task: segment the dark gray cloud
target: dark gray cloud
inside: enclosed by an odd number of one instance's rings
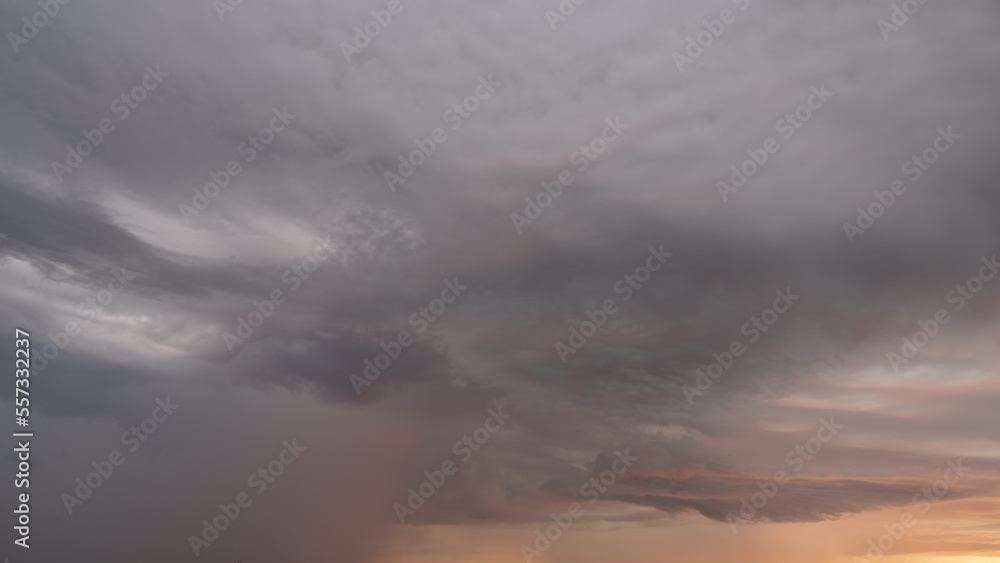
[[[764,521],[819,521],[907,503],[912,487],[950,459],[981,450],[995,427],[997,281],[988,281],[961,312],[946,297],[1000,250],[999,137],[997,7],[983,0],[949,8],[928,4],[886,42],[876,23],[892,6],[757,0],[681,73],[671,55],[723,7],[694,2],[586,4],[553,32],[539,3],[411,3],[349,64],[340,49],[369,18],[370,6],[295,2],[245,2],[219,22],[212,3],[70,2],[20,50],[0,49],[0,200],[0,307],[3,331],[30,327],[38,351],[71,321],[82,329],[39,374],[34,410],[47,432],[71,436],[38,456],[45,494],[38,516],[65,540],[41,542],[39,561],[84,554],[118,559],[190,557],[185,538],[283,438],[274,428],[309,429],[315,461],[266,509],[258,508],[209,553],[239,558],[255,551],[306,562],[325,550],[355,561],[377,560],[377,539],[394,520],[392,505],[497,403],[509,407],[516,417],[411,523],[535,523],[617,448],[632,447],[644,460],[607,499],[636,507],[620,521],[642,521],[645,506],[679,519],[695,513],[717,521],[823,417],[835,412],[850,430],[769,506]],[[111,526],[73,528],[57,497],[145,411],[152,398],[169,391],[189,400],[161,451],[86,506],[97,522],[109,517],[127,542],[102,543]],[[941,307],[952,319],[902,371],[893,371],[886,357]],[[780,149],[726,202],[715,186],[770,136],[780,140]],[[449,136],[397,192],[389,191],[384,175],[440,126]],[[415,341],[359,398],[351,381],[402,330]],[[222,336],[278,288],[288,299],[231,354]],[[620,308],[565,364],[554,348],[609,298]],[[908,189],[852,244],[843,228],[899,178]],[[116,126],[61,182],[51,166],[106,117]],[[511,217],[568,168],[575,180],[519,234]],[[583,172],[572,155],[616,117],[629,127]],[[822,84],[835,94],[786,140],[775,126]],[[615,285],[661,247],[673,256],[626,301]],[[704,393],[688,400],[697,376],[736,340],[747,349]],[[940,127],[961,137],[915,181],[902,166],[934,143]],[[753,343],[745,325],[771,306],[779,289],[802,297]],[[488,75],[502,84],[453,130],[446,115]],[[158,64],[167,75],[123,120],[114,103]],[[181,211],[232,160],[242,171],[187,222]],[[328,238],[337,253],[293,287],[283,276],[313,252],[317,237]],[[98,313],[82,315],[76,305],[96,296],[123,267],[137,276]],[[418,332],[421,312],[456,278],[469,289]],[[246,146],[282,107],[295,117],[249,160]],[[124,516],[139,506],[125,482],[163,508],[160,529]],[[36,5],[24,2],[0,11],[0,31],[17,30]],[[975,465],[985,484],[998,468],[985,453]],[[955,498],[983,495],[988,485],[977,482]]]

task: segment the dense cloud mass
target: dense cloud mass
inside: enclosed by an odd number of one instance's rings
[[[659,561],[665,551],[693,561],[846,561],[865,552],[908,509],[918,524],[883,550],[890,561],[1000,562],[997,339],[1000,335],[1000,104],[1000,8],[992,1],[805,4],[776,0],[467,3],[450,0],[364,2],[117,2],[15,2],[0,9],[0,74],[0,299],[5,365],[14,365],[14,329],[31,333],[31,549],[9,544],[10,561],[470,561]],[[251,502],[215,536],[210,522],[243,492]],[[125,459],[96,487],[79,485],[117,450]],[[535,539],[564,512],[573,524],[547,547]],[[15,387],[0,390],[13,411]],[[161,400],[180,405],[165,417]],[[807,536],[817,549],[797,552]]]

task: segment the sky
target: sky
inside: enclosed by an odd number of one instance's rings
[[[986,0],[798,3],[786,0],[424,1],[206,0],[199,1],[13,0],[0,13],[0,333],[9,335],[0,355],[15,381],[0,388],[0,402],[15,419],[5,456],[4,526],[12,532],[3,553],[11,562],[211,562],[494,563],[536,562],[1000,563],[1000,262],[1000,66],[1000,4]]]

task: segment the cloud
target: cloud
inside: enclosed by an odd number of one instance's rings
[[[890,370],[885,356],[949,301],[946,296],[1000,249],[997,149],[997,10],[986,1],[946,10],[927,5],[886,42],[876,24],[892,7],[836,2],[813,6],[757,0],[680,74],[671,55],[728,3],[634,1],[581,4],[571,19],[551,30],[542,4],[521,0],[482,6],[448,0],[408,4],[360,54],[345,62],[341,45],[371,18],[372,6],[311,1],[245,2],[219,22],[211,3],[95,2],[68,5],[18,53],[0,53],[0,120],[0,233],[0,307],[3,329],[30,327],[38,351],[72,321],[82,330],[41,375],[34,406],[53,431],[81,424],[91,430],[48,477],[70,483],[133,420],[137,402],[165,388],[218,401],[222,427],[211,431],[267,453],[271,442],[251,440],[252,414],[274,396],[273,424],[303,412],[318,418],[316,458],[336,463],[335,447],[346,447],[355,472],[311,470],[286,507],[305,506],[284,524],[300,543],[301,561],[326,550],[355,561],[378,560],[371,538],[387,532],[393,500],[436,463],[489,405],[504,403],[518,416],[413,522],[417,524],[524,523],[544,519],[553,503],[567,501],[615,447],[632,447],[644,461],[607,500],[628,505],[616,518],[629,523],[663,515],[721,520],[816,419],[832,412],[850,420],[851,433],[768,505],[762,521],[821,522],[906,503],[912,487],[946,458],[981,450],[995,424],[995,328],[1000,289],[988,283],[900,374]],[[188,482],[212,501],[173,508],[154,542],[180,557],[190,529],[242,482],[253,455],[228,460],[204,426],[178,424],[166,465],[148,474]],[[404,329],[415,342],[359,399],[349,378]],[[735,196],[723,202],[715,185],[770,136],[782,145]],[[222,336],[276,288],[289,299],[232,354]],[[621,309],[564,364],[554,348],[609,298]],[[908,190],[852,244],[843,228],[896,179],[906,179]],[[395,194],[383,176],[440,126],[449,135]],[[575,179],[521,235],[510,217],[565,169]],[[116,128],[60,182],[51,167],[105,117]],[[234,159],[244,170],[188,224],[178,210]],[[776,125],[821,83],[836,94],[789,139]],[[470,289],[418,335],[411,318],[456,277]],[[684,389],[737,340],[747,349],[704,394],[689,402]],[[931,146],[940,127],[951,127],[962,137],[912,183],[902,166]],[[309,254],[317,237],[327,237],[338,252],[294,289],[282,276]],[[93,319],[76,311],[122,267],[138,276]],[[615,116],[631,126],[582,171],[573,156]],[[615,285],[641,268],[650,247],[662,246],[673,257],[627,300]],[[487,74],[502,84],[455,130],[445,117]],[[112,104],[140,84],[148,64],[170,73],[124,120]],[[298,116],[251,160],[242,148],[284,107]],[[274,505],[249,521],[232,546],[263,541],[281,514]],[[802,297],[765,330],[753,325],[786,287]],[[75,532],[68,543],[41,548],[50,561],[94,544]],[[94,516],[128,512],[134,500],[108,492],[108,504],[93,503]],[[350,507],[309,505],[311,493],[366,504],[355,521]],[[151,486],[136,473],[134,484],[163,502],[185,491]],[[0,29],[18,29],[23,9],[4,8]],[[111,554],[121,558],[148,554],[138,540]],[[192,418],[208,425],[213,411],[208,399]],[[343,544],[330,545],[326,522],[336,522]],[[121,523],[123,535],[140,534],[138,521]],[[985,494],[970,484],[955,499]],[[184,468],[193,465],[217,468],[203,476]],[[997,471],[985,454],[975,466]],[[61,518],[52,502],[38,509]],[[241,556],[231,545],[214,553]]]

